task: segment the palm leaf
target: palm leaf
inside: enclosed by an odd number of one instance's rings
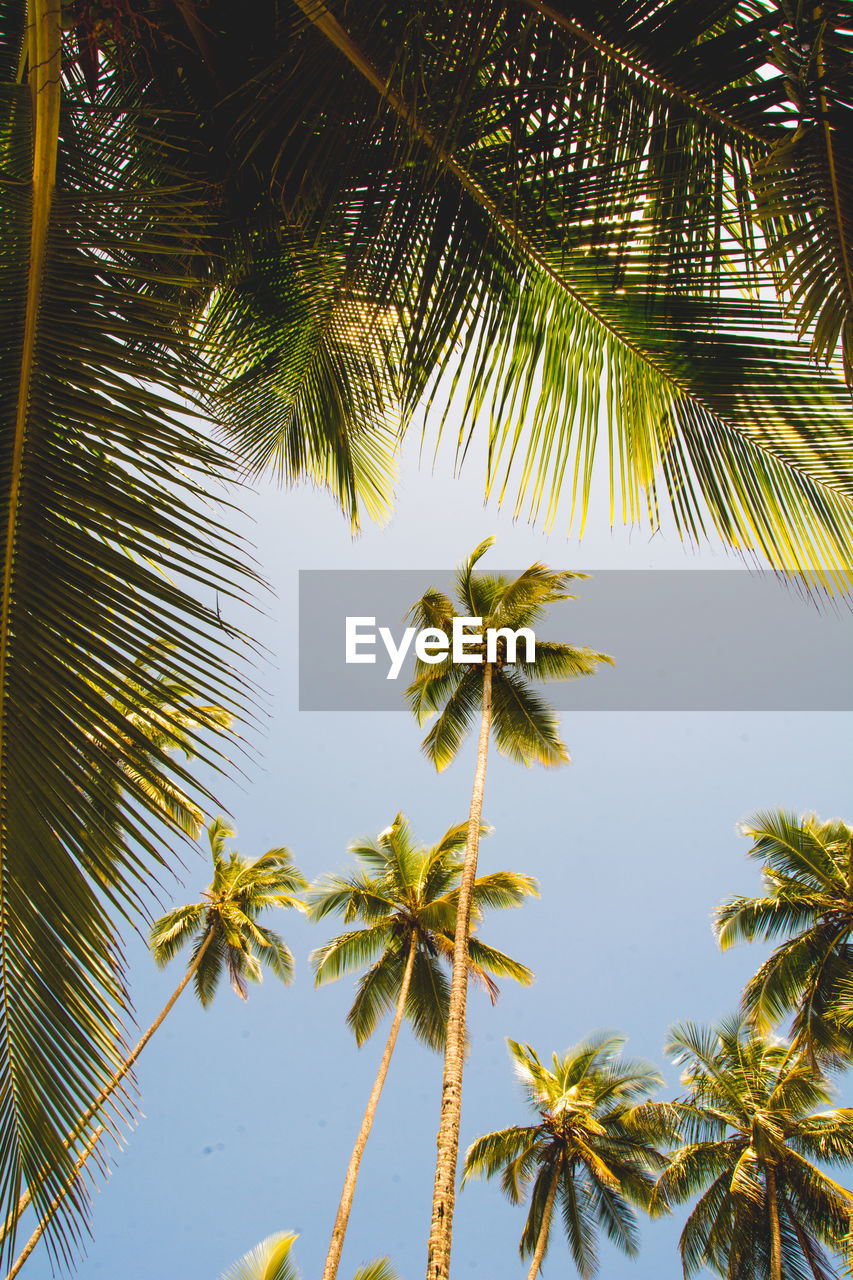
[[[235,646],[213,611],[191,599],[189,588],[216,589],[226,601],[248,581],[244,558],[230,550],[215,519],[205,515],[213,488],[229,471],[223,454],[175,412],[184,384],[185,353],[175,331],[175,308],[149,287],[158,253],[167,278],[193,218],[190,198],[161,173],[141,175],[133,159],[132,124],[59,107],[60,14],[38,0],[28,53],[32,90],[6,80],[0,88],[3,252],[0,262],[0,312],[10,339],[1,356],[4,565],[0,589],[0,882],[2,1002],[0,1052],[0,1213],[17,1200],[22,1180],[33,1187],[36,1209],[43,1215],[69,1176],[76,1154],[62,1142],[124,1057],[123,1027],[128,1011],[115,915],[136,919],[153,868],[169,863],[159,822],[163,799],[204,791],[167,755],[170,742],[200,743],[199,730],[185,731],[191,703],[177,694],[175,713],[163,712],[164,743],[146,740],[147,712],[158,700],[156,674],[139,668],[137,654],[159,641],[168,646],[176,688],[195,688],[204,698],[241,698],[231,664]],[[62,1205],[48,1232],[49,1247],[67,1259],[87,1197],[80,1186]],[[0,25],[5,66],[20,30],[21,5],[5,5]]]
[[[283,1233],[270,1236],[223,1274],[221,1280],[299,1280],[299,1274],[290,1256],[293,1243],[297,1238],[296,1233]]]
[[[500,751],[516,762],[529,766],[535,762],[551,765],[569,763],[570,757],[567,749],[559,736],[557,718],[544,701],[508,669],[494,672],[492,694],[494,737]]]

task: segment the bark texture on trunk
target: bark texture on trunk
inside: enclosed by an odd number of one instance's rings
[[[527,1280],[536,1280],[547,1246],[551,1218],[559,1181],[560,1165],[559,1160],[552,1176],[543,1213],[542,1221],[532,1261]]]
[[[89,1122],[119,1086],[148,1042],[161,1025],[196,972],[212,938],[212,930],[208,929],[207,935],[180,983],[155,1020],[149,1027],[124,1061],[89,1106],[64,1144],[68,1148],[77,1140]],[[0,1232],[0,1246],[4,1241],[32,1201],[32,1192],[28,1187],[21,1196],[15,1208],[8,1216]],[[64,1191],[51,1207],[41,1227],[43,1231],[57,1206],[65,1196]]]
[[[334,1225],[330,1244],[324,1267],[323,1280],[335,1280],[339,1265],[361,1161],[372,1126],[379,1100],[385,1081],[402,1022],[416,954],[416,942],[412,939],[394,1017],[378,1072],[372,1089],[350,1160]]]
[[[437,1143],[437,1156],[427,1270],[427,1280],[449,1280],[449,1271],[461,1111],[461,1091],[464,1059],[468,968],[468,947],[472,894],[476,874],[483,799],[491,721],[491,665],[485,664],[484,669],[481,724],[476,769],[469,816],[464,866],[460,889],[454,947],[448,1023],[445,1052],[440,1121]]]
[[[777,1186],[775,1172],[771,1164],[767,1163],[765,1167],[765,1180],[769,1222],[771,1251],[770,1264],[770,1280],[782,1280],[781,1237],[778,1206]]]

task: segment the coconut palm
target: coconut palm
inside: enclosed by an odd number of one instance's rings
[[[382,1015],[394,1008],[390,1032],[348,1167],[322,1280],[334,1280],[338,1269],[360,1164],[404,1016],[408,1018],[417,1037],[433,1049],[442,1049],[445,1040],[449,993],[443,966],[452,963],[454,932],[468,823],[450,828],[434,847],[416,845],[406,818],[399,813],[392,824],[374,839],[361,839],[348,848],[362,865],[356,872],[326,878],[307,896],[314,920],[338,913],[347,921],[362,920],[365,926],[334,938],[311,954],[318,985],[368,964],[347,1019],[360,1046],[374,1031]],[[475,879],[472,893],[471,916],[478,923],[486,909],[515,907],[538,889],[533,878],[509,872],[496,872]],[[533,980],[531,970],[472,936],[468,953],[468,973],[487,988],[493,1002],[499,993],[491,975],[511,977],[524,985]]]
[[[674,1154],[660,1181],[661,1191],[675,1204],[700,1196],[688,1219],[679,1243],[685,1277],[707,1266],[728,1280],[826,1280],[835,1274],[823,1246],[848,1255],[853,1196],[816,1165],[849,1164],[853,1156],[853,1110],[826,1109],[831,1097],[826,1082],[804,1055],[792,1055],[789,1045],[771,1042],[736,1018],[707,1030],[688,1023],[672,1030],[668,1050],[684,1068],[682,1080],[688,1092],[671,1106],[672,1118],[687,1140]]]
[[[841,10],[750,0],[685,7],[684,0],[600,1],[579,14],[563,0],[463,6],[347,4],[345,20],[314,0],[200,6],[196,1],[0,0],[0,314],[8,341],[0,353],[2,564],[0,579],[0,1154],[4,1208],[45,1165],[58,1171],[45,1207],[74,1166],[61,1140],[120,1058],[124,995],[114,913],[135,916],[160,850],[147,832],[145,788],[120,807],[93,868],[82,846],[103,808],[95,795],[117,769],[104,745],[126,731],[112,700],[141,644],[165,634],[177,679],[239,705],[246,692],[233,666],[238,640],[215,606],[247,587],[247,557],[227,531],[219,479],[233,475],[232,456],[177,407],[209,411],[247,465],[327,484],[350,515],[388,510],[398,432],[437,372],[456,369],[462,349],[469,421],[490,432],[488,488],[552,519],[564,494],[586,506],[596,443],[609,447],[613,488],[629,521],[669,508],[685,538],[716,530],[729,545],[766,555],[774,565],[849,579],[851,552],[849,395],[837,367],[815,371],[809,360],[849,347],[849,36]]]
[[[723,950],[739,941],[784,939],[748,982],[743,999],[745,1014],[761,1029],[793,1012],[792,1048],[832,1060],[843,1060],[853,1049],[853,830],[839,819],[823,823],[816,815],[777,810],[752,814],[740,828],[753,841],[748,855],[762,864],[763,893],[755,897],[741,896],[726,899],[716,913],[715,929]]]
[[[418,661],[407,697],[420,724],[435,716],[422,748],[439,771],[454,758],[478,714],[481,722],[455,934],[428,1268],[428,1280],[448,1280],[461,1109],[471,900],[476,873],[489,740],[493,733],[499,751],[519,763],[555,765],[569,761],[569,752],[559,736],[557,718],[531,686],[534,680],[569,679],[594,674],[600,663],[612,661],[605,654],[563,643],[535,641],[535,653],[510,651],[508,638],[498,634],[493,661],[489,659],[486,644],[470,649],[476,655],[467,666],[454,662],[450,652],[437,662]],[[455,617],[475,619],[483,634],[488,630],[532,628],[542,619],[551,603],[571,598],[565,589],[572,580],[586,575],[551,571],[537,561],[515,579],[473,573],[477,563],[494,541],[487,538],[472,553],[456,574],[456,605],[443,593],[430,588],[410,611],[418,628],[437,628],[450,635]]]
[[[228,972],[233,990],[243,1000],[247,999],[247,982],[261,982],[263,965],[287,985],[292,979],[293,956],[282,937],[257,921],[264,912],[272,907],[304,909],[297,895],[307,884],[285,847],[273,848],[251,862],[234,850],[228,855],[225,842],[236,833],[220,816],[208,826],[208,835],[214,875],[200,902],[179,907],[159,918],[150,929],[149,945],[156,964],[164,967],[182,948],[192,944],[191,958],[179,983],[165,1005],[76,1124],[66,1140],[66,1149],[71,1150],[117,1091],[142,1052],[191,982],[203,1008],[210,1004],[224,971]],[[76,1182],[76,1176],[68,1181],[25,1250],[27,1257],[67,1193]],[[3,1226],[3,1236],[13,1233],[18,1219],[35,1196],[28,1188]],[[86,1155],[90,1154],[94,1144],[88,1143]],[[40,1182],[47,1181],[43,1170]]]
[[[532,1258],[527,1280],[536,1279],[548,1247],[554,1208],[559,1204],[574,1263],[581,1277],[593,1276],[597,1269],[596,1229],[603,1229],[611,1241],[633,1258],[639,1245],[634,1206],[664,1212],[666,1203],[655,1196],[655,1179],[667,1162],[656,1146],[664,1127],[649,1097],[662,1083],[661,1075],[649,1063],[623,1059],[624,1037],[601,1034],[579,1043],[562,1056],[554,1054],[552,1070],[543,1065],[533,1048],[508,1039],[510,1054],[529,1103],[539,1116],[535,1125],[511,1127],[479,1137],[467,1150],[464,1179],[501,1173],[501,1187],[514,1205],[521,1202],[530,1190],[530,1208],[520,1244],[520,1255]]]
[[[300,1275],[291,1258],[292,1245],[298,1237],[298,1233],[286,1232],[268,1237],[221,1276],[221,1280],[300,1280]],[[352,1280],[400,1280],[387,1258],[378,1260],[358,1269]]]

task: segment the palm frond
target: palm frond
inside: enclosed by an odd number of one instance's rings
[[[198,931],[205,917],[206,909],[203,904],[191,904],[176,909],[163,916],[154,923],[149,934],[149,947],[156,963],[161,967],[168,963]]]
[[[210,406],[253,475],[273,469],[285,483],[308,479],[332,492],[357,529],[362,512],[372,520],[386,520],[390,517],[397,452],[402,427],[393,313],[348,286],[345,262],[326,253],[301,251],[297,241],[290,247],[276,241],[253,248],[248,267],[218,290],[198,335],[211,354],[217,377],[209,396]]]
[[[560,738],[558,719],[545,702],[508,669],[494,672],[492,691],[493,720],[495,740],[500,751],[516,762],[529,766],[536,762],[551,765],[569,763],[570,757],[567,748]]]
[[[222,1276],[220,1280],[299,1280],[299,1274],[291,1257],[291,1249],[297,1237],[297,1233],[287,1232],[268,1237],[253,1250],[248,1253]]]
[[[359,981],[355,999],[347,1015],[347,1023],[356,1037],[356,1043],[360,1047],[373,1032],[379,1021],[395,1004],[402,977],[403,963],[400,953],[389,951],[384,952]]]
[[[389,945],[391,938],[389,929],[382,925],[374,925],[365,929],[352,931],[334,938],[312,952],[309,959],[315,974],[315,985],[319,986],[328,981],[333,981],[347,972],[373,961],[379,951]]]

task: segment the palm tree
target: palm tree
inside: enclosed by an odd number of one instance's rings
[[[655,1176],[666,1166],[666,1158],[656,1148],[662,1129],[654,1105],[648,1105],[648,1096],[662,1084],[662,1078],[650,1064],[622,1059],[623,1037],[601,1034],[578,1044],[561,1057],[555,1054],[550,1071],[531,1047],[508,1040],[511,1057],[531,1107],[538,1113],[538,1123],[495,1131],[476,1140],[466,1154],[464,1178],[495,1175],[500,1170],[502,1188],[514,1205],[522,1202],[532,1181],[530,1208],[520,1244],[521,1258],[532,1257],[527,1280],[535,1280],[547,1251],[554,1207],[559,1203],[573,1260],[581,1277],[593,1276],[597,1270],[596,1227],[603,1228],[610,1239],[632,1258],[639,1251],[634,1206],[665,1212],[665,1203],[655,1197]]]
[[[853,1197],[814,1164],[848,1164],[853,1158],[853,1110],[824,1108],[831,1098],[826,1084],[805,1056],[793,1056],[788,1045],[770,1042],[737,1018],[709,1030],[686,1024],[672,1030],[668,1050],[685,1069],[682,1080],[689,1093],[671,1105],[673,1120],[688,1141],[676,1151],[660,1180],[660,1189],[673,1204],[701,1195],[681,1235],[680,1248],[685,1277],[707,1265],[728,1280],[789,1280],[810,1275],[818,1280],[834,1275],[822,1245],[848,1253]]]
[[[454,932],[468,823],[450,828],[434,847],[416,845],[406,818],[399,813],[391,825],[374,839],[356,840],[348,849],[362,864],[360,871],[325,878],[309,895],[312,917],[318,920],[330,914],[341,914],[348,923],[360,918],[365,925],[332,939],[312,954],[317,986],[370,962],[370,967],[360,980],[355,1001],[347,1017],[359,1046],[373,1033],[381,1016],[393,1007],[395,1015],[348,1167],[322,1280],[334,1280],[337,1274],[361,1160],[368,1138],[404,1016],[409,1018],[416,1035],[434,1050],[442,1049],[446,1035],[449,990],[442,966],[452,961]],[[539,894],[535,879],[509,872],[495,872],[474,880],[471,909],[473,919],[479,922],[485,909],[517,907],[527,895]],[[507,976],[527,985],[533,978],[531,970],[472,936],[468,956],[469,975],[484,984],[494,1002],[499,991],[490,975]]]
[[[299,1273],[290,1257],[293,1244],[298,1237],[298,1233],[286,1232],[268,1237],[223,1274],[220,1280],[300,1280]],[[359,1269],[352,1280],[400,1280],[387,1258],[378,1260]]]
[[[261,982],[263,964],[287,985],[292,979],[293,956],[281,936],[257,922],[260,915],[271,907],[305,909],[296,894],[308,886],[285,847],[275,847],[251,862],[235,851],[226,854],[226,841],[236,833],[222,818],[215,819],[207,829],[215,877],[199,902],[176,908],[157,920],[150,929],[149,944],[156,963],[163,967],[185,946],[192,943],[191,959],[180,982],[160,1012],[81,1117],[65,1141],[66,1149],[71,1150],[117,1091],[149,1041],[157,1031],[191,981],[203,1008],[210,1004],[223,972],[227,970],[234,990],[242,1000],[247,1000],[247,981]],[[74,1175],[41,1221],[24,1254],[15,1264],[19,1269],[75,1181],[78,1170],[75,1166]],[[13,1233],[18,1219],[34,1198],[34,1191],[28,1188],[3,1226],[3,1238]],[[86,1155],[90,1155],[95,1142],[87,1143]],[[42,1171],[40,1182],[45,1183],[48,1172]]]
[[[455,933],[427,1280],[448,1280],[461,1110],[461,1090],[464,1058],[470,911],[476,873],[489,740],[493,733],[499,751],[520,763],[565,764],[570,756],[559,736],[557,718],[531,686],[532,680],[569,679],[593,674],[601,662],[612,662],[605,654],[563,643],[535,641],[535,655],[510,651],[507,636],[498,636],[494,660],[488,660],[487,646],[481,643],[469,665],[454,663],[451,652],[438,662],[416,661],[415,679],[406,694],[419,723],[439,713],[422,746],[428,757],[440,771],[454,758],[479,710],[480,730]],[[584,574],[551,571],[537,561],[515,579],[474,574],[475,566],[494,540],[484,540],[455,574],[458,610],[447,596],[431,587],[410,612],[418,628],[437,628],[450,635],[455,617],[478,620],[484,636],[487,630],[533,628],[554,602],[571,598],[565,590],[571,580]]]
[[[743,1003],[746,1016],[761,1029],[794,1011],[792,1051],[807,1050],[814,1062],[818,1056],[842,1062],[853,1050],[853,830],[839,819],[823,823],[815,814],[796,815],[782,810],[755,813],[740,828],[752,841],[749,856],[762,863],[763,893],[756,897],[740,896],[725,900],[716,913],[715,928],[721,947],[726,949],[738,941],[785,939],[760,967],[745,989]]]
[[[233,457],[176,406],[209,411],[250,470],[267,466],[329,486],[350,516],[387,510],[398,431],[437,372],[456,369],[462,346],[469,422],[490,423],[488,490],[555,519],[562,487],[585,508],[596,442],[607,440],[625,518],[656,520],[667,499],[682,536],[693,539],[714,528],[727,543],[783,566],[848,581],[851,554],[849,396],[837,365],[816,371],[809,361],[849,349],[851,302],[847,27],[836,8],[794,10],[781,0],[733,0],[722,9],[668,0],[636,8],[605,0],[583,15],[563,0],[464,6],[347,4],[345,24],[316,0],[202,7],[193,0],[158,0],[156,4],[0,0],[1,316],[9,340],[0,356],[2,543],[0,594],[0,1028],[2,1211],[43,1166],[58,1170],[44,1208],[74,1166],[62,1137],[120,1060],[124,995],[114,915],[135,916],[159,850],[144,825],[153,803],[143,786],[119,806],[92,867],[84,839],[103,814],[97,794],[119,770],[106,746],[128,728],[113,701],[140,646],[165,635],[177,680],[241,707],[248,698],[234,661],[242,642],[218,612],[252,584],[245,551],[226,530],[219,481],[233,475]],[[170,776],[161,759],[150,778]]]

